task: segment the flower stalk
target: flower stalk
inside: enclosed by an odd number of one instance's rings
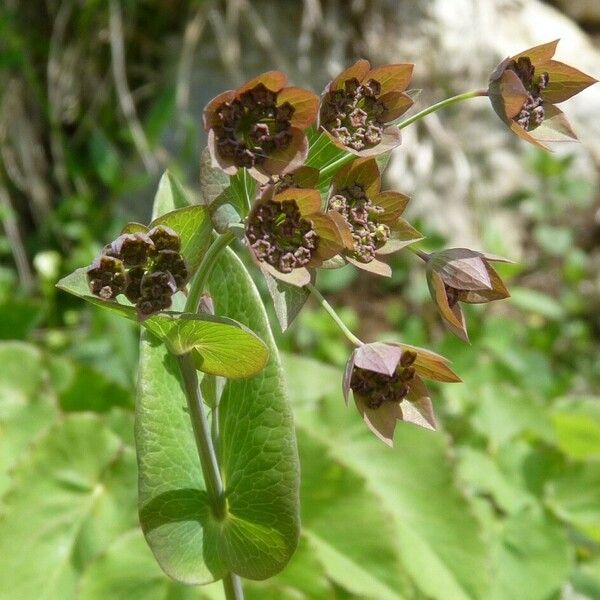
[[[310,283],[305,286],[305,287],[315,298],[323,309],[329,314],[350,342],[357,347],[363,346],[364,342],[354,335],[350,330],[343,322],[335,310],[315,287]]]
[[[220,255],[232,242],[235,238],[235,233],[232,231],[228,231],[220,235],[216,236],[204,256],[197,271],[192,279],[189,290],[185,308],[185,312],[196,312],[209,277]]]
[[[472,90],[446,99],[432,105],[415,114],[398,124],[398,129],[402,129],[432,113],[457,103],[473,98],[480,97],[484,97],[488,95],[487,90]]]

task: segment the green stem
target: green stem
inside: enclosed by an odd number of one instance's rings
[[[332,163],[320,170],[320,179],[327,177],[334,174],[339,168],[356,158],[355,154],[346,153]]]
[[[205,289],[209,277],[215,265],[218,258],[222,252],[236,237],[233,231],[228,231],[223,234],[219,235],[215,238],[205,254],[191,282],[185,308],[185,312],[197,312],[201,297]]]
[[[196,369],[191,354],[187,353],[178,357],[179,364],[184,385],[190,417],[192,422],[193,430],[209,501],[216,519],[221,520],[225,517],[226,509],[224,490],[215,449],[213,445],[204,402],[200,394]]]
[[[466,92],[443,100],[417,113],[398,124],[398,128],[402,129],[411,124],[434,112],[465,100],[477,97],[487,96],[488,94],[487,90],[475,90]]]
[[[218,442],[218,425],[211,431],[203,399],[200,391],[196,369],[190,353],[177,357],[179,363],[187,399],[187,403],[210,506],[216,519],[223,520],[227,512],[224,486],[222,480],[216,446]],[[235,234],[231,230],[216,236],[203,258],[191,282],[185,308],[186,312],[197,312],[201,297],[218,258],[225,249],[235,238]],[[238,575],[230,572],[225,574],[222,580],[226,600],[243,600],[244,596],[241,579]],[[218,418],[217,414],[213,414],[213,421]]]
[[[241,581],[240,577],[231,573],[227,573],[222,581],[225,593],[226,600],[243,600],[244,598],[243,590]]]
[[[216,519],[222,521],[226,516],[227,510],[224,487],[221,475],[216,451],[211,434],[204,402],[199,389],[196,369],[190,353],[177,357],[181,371],[188,407],[201,467],[206,487],[208,502]],[[241,580],[237,575],[229,572],[222,578],[226,600],[243,600],[244,597]]]
[[[350,342],[356,346],[361,346],[365,344],[358,337],[354,335],[344,323],[334,309],[314,286],[309,283],[305,287],[313,295],[320,305],[332,318]]]

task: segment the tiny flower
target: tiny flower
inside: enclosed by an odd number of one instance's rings
[[[386,263],[376,260],[378,256],[393,253],[423,237],[401,217],[409,200],[406,195],[391,191],[381,192],[381,177],[375,158],[360,158],[342,167],[334,177],[327,209],[339,213],[348,227],[352,237],[352,244],[342,252],[345,260],[362,269],[386,276],[391,276],[391,269]]]
[[[413,105],[413,100],[404,92],[410,81],[413,69],[413,64],[394,64],[371,69],[369,61],[362,59],[344,71],[327,86],[322,96],[319,114],[319,127],[324,130],[336,145],[354,154],[361,156],[371,156],[383,153],[399,145],[401,141],[399,129],[390,123],[407,111]]]
[[[142,321],[155,313],[170,308],[173,294],[185,287],[189,276],[185,260],[179,251],[181,247],[181,239],[175,231],[165,226],[159,225],[147,232],[125,233],[103,249],[101,256],[96,259],[87,272],[89,286],[92,293],[105,300],[112,300],[122,293],[136,308],[138,316]]]
[[[346,403],[351,389],[358,410],[370,430],[380,439],[390,446],[393,446],[393,436],[397,421],[402,420],[430,429],[437,428],[429,394],[421,376],[447,381],[458,381],[457,377],[447,366],[445,359],[428,351],[400,344],[389,344],[377,342],[361,346],[354,351],[346,366],[343,383],[344,396]],[[444,366],[440,371],[431,370],[431,365]]]
[[[123,292],[125,284],[125,273],[123,261],[112,256],[100,255],[87,270],[87,276],[90,289],[92,293],[105,300],[109,300],[114,298],[119,294]]]
[[[287,75],[277,71],[270,71],[249,81],[236,90],[227,91],[210,101],[203,111],[204,127],[208,134],[208,146],[214,167],[220,167],[229,175],[235,174],[239,168],[246,167],[258,181],[267,181],[271,175],[286,173],[302,164],[308,153],[308,141],[303,131],[316,120],[318,98],[311,92],[298,87],[287,87]]]
[[[501,62],[491,75],[488,93],[494,110],[513,132],[523,139],[545,149],[549,148],[542,142],[561,141],[568,139],[577,139],[562,111],[555,105],[568,99],[595,83],[595,79],[553,58],[559,39],[551,42],[532,48]]]
[[[489,263],[493,261],[504,262],[510,262],[502,257],[493,256],[462,248],[456,248],[430,254],[427,258],[427,280],[431,294],[445,323],[450,330],[463,340],[468,340],[464,316],[459,301],[472,304],[485,303],[510,297],[509,293],[497,272]]]
[[[118,257],[121,259],[126,267],[131,267],[145,264],[149,256],[155,249],[154,243],[150,237],[143,233],[133,233],[129,234],[123,234],[110,244],[110,255]]]
[[[276,278],[299,287],[306,285],[310,280],[309,269],[318,266],[339,252],[344,244],[344,235],[347,243],[349,234],[338,214],[321,213],[321,196],[317,190],[311,189],[290,188],[277,193],[271,188],[256,202],[247,220],[246,229],[246,241],[254,258],[261,268]]]
[[[148,231],[147,236],[153,243],[157,251],[167,250],[177,252],[179,252],[181,248],[181,240],[178,234],[172,229],[164,225],[158,225]]]

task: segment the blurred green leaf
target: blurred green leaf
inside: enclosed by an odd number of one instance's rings
[[[558,516],[576,527],[595,540],[600,541],[600,463],[590,462],[590,463],[570,465],[564,473],[548,484],[548,503]]]
[[[37,436],[51,425],[58,415],[55,399],[46,379],[43,356],[39,350],[31,345],[19,342],[0,343],[0,363],[2,367],[0,375],[0,496],[10,487],[10,472],[25,453],[27,447]],[[2,508],[0,501],[0,513]]]
[[[97,418],[88,416],[72,416],[54,426],[21,461],[15,470],[11,489],[5,499],[5,510],[0,526],[0,598],[14,600],[37,598],[74,600],[79,575],[87,563],[105,549],[112,538],[119,533],[135,526],[135,456]]]
[[[165,171],[160,180],[154,200],[153,206],[152,219],[155,220],[165,214],[175,210],[187,207],[191,204],[187,194],[181,183],[178,180],[170,171]]]
[[[379,507],[389,516],[385,531],[392,533],[400,561],[415,584],[429,597],[444,599],[483,598],[489,582],[486,553],[479,527],[464,498],[455,486],[452,466],[448,461],[446,443],[442,435],[402,423],[397,424],[393,450],[386,448],[370,434],[355,408],[344,406],[341,390],[336,395],[319,401],[320,393],[309,402],[303,389],[299,398],[292,387],[291,392],[296,408],[296,420],[303,439],[307,437],[327,449],[327,455],[341,464],[339,477],[344,476],[344,469],[360,480],[377,499]],[[303,368],[305,379],[316,378],[320,380],[329,375],[319,374],[316,364],[311,369],[297,365],[288,356],[287,369]],[[321,502],[316,498],[303,500],[303,508],[306,514],[326,508],[312,506]],[[384,534],[377,528],[377,538]],[[341,371],[337,379],[341,383]]]
[[[142,533],[138,528],[124,534],[115,540],[102,555],[87,568],[82,576],[78,596],[79,600],[171,600],[194,600],[215,599],[223,597],[218,589],[206,594],[196,588],[178,583],[165,576],[145,543]],[[209,586],[208,590],[218,586]]]
[[[572,556],[565,533],[557,522],[546,516],[538,510],[524,510],[507,518],[496,540],[493,565],[495,574],[493,587],[489,596],[490,600],[518,599],[523,600],[546,600],[558,593],[560,586],[568,576],[572,567]]]
[[[563,452],[572,457],[580,459],[600,457],[600,404],[597,399],[589,399],[569,400],[557,403],[556,407],[550,415],[556,432],[558,445]]]
[[[547,295],[537,291],[520,287],[513,287],[511,290],[511,301],[513,305],[522,310],[545,317],[552,320],[564,318],[564,310],[560,303],[553,298]]]

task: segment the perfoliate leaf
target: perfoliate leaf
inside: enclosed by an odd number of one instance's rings
[[[268,351],[266,346],[256,335],[243,325],[229,318],[202,314],[180,313],[182,314],[158,314],[144,323],[146,327],[166,343],[171,352],[178,355],[193,352],[194,362],[198,370],[211,374],[231,378],[247,377],[256,374],[264,368],[268,358]]]
[[[142,336],[139,392],[136,416],[136,435],[140,473],[139,506],[141,522],[148,542],[162,568],[174,579],[188,583],[206,583],[222,577],[227,570],[248,578],[261,579],[269,577],[282,569],[292,555],[297,543],[299,530],[298,499],[299,475],[291,412],[287,404],[279,361],[259,295],[244,268],[232,252],[228,252],[216,266],[209,283],[209,290],[214,301],[216,313],[238,319],[258,333],[268,346],[270,357],[266,368],[253,378],[228,381],[223,391],[219,409],[219,455],[227,502],[227,513],[223,521],[216,520],[209,508],[190,421],[175,359],[155,337]]]

